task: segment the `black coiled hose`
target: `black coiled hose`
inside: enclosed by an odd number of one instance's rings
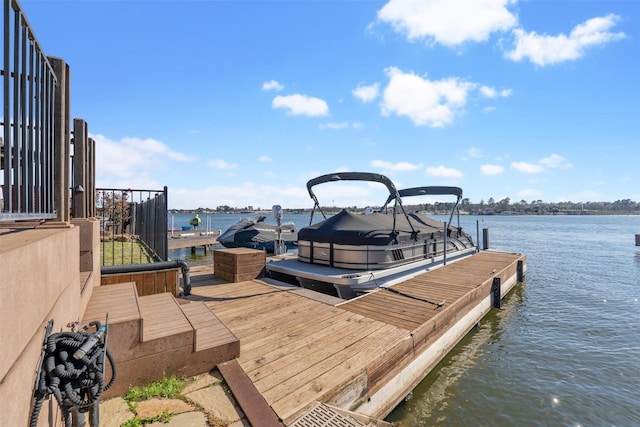
[[[112,385],[116,378],[116,370],[113,357],[106,345],[106,340],[100,339],[106,331],[97,320],[90,323],[78,332],[62,332],[48,335],[45,339],[40,369],[36,380],[35,401],[30,421],[30,427],[36,427],[43,402],[52,394],[60,406],[66,427],[71,426],[71,412],[88,412],[93,406],[97,405],[100,395]],[[112,373],[110,381],[105,385],[103,374],[104,370],[105,354],[109,361]],[[92,339],[96,344],[86,349],[86,343]],[[91,334],[86,331],[93,326],[97,330]]]

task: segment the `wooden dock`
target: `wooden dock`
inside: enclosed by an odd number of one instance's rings
[[[484,251],[467,258],[421,275],[393,287],[394,291],[380,290],[352,300],[335,305],[336,299],[315,296],[313,292],[264,278],[236,283],[225,282],[215,277],[210,266],[192,268],[192,299],[202,300],[240,341],[240,355],[237,362],[257,391],[285,425],[292,425],[319,402],[376,418],[385,418],[429,372],[495,304],[496,282],[501,299],[516,284],[518,264],[526,267],[524,255],[489,251]]]
[[[195,253],[197,247],[204,247],[204,253],[207,254],[211,246],[217,243],[217,237],[221,234],[217,231],[202,235],[199,231],[193,231],[191,232],[177,232],[172,235],[170,233],[169,236],[167,246],[168,250],[172,250],[184,248],[191,248],[191,252]]]

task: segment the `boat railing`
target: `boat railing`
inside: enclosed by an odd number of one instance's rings
[[[382,269],[423,260],[436,260],[441,259],[446,263],[447,256],[455,256],[462,253],[475,252],[476,248],[469,242],[465,242],[456,237],[449,237],[446,241],[434,239],[394,246],[350,245],[324,244],[316,242],[298,241],[298,259],[304,262],[327,265],[332,267],[360,269]],[[328,249],[328,255],[318,256],[318,252],[322,251],[326,254]]]

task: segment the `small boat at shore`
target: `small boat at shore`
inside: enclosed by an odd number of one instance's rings
[[[293,277],[301,286],[346,298],[350,298],[384,285],[398,282],[432,268],[477,252],[472,239],[461,227],[452,225],[453,216],[462,197],[462,189],[455,187],[427,186],[397,190],[394,184],[384,175],[360,172],[346,172],[320,176],[307,182],[307,189],[314,203],[309,226],[298,231],[298,260],[285,260],[269,263],[266,271]],[[313,190],[314,186],[333,181],[368,181],[383,184],[389,192],[388,198],[379,210],[368,209],[362,214],[356,214],[345,209],[330,217],[326,216]],[[403,198],[427,195],[452,195],[458,197],[447,223],[435,220],[420,212],[406,212],[402,202]],[[323,217],[323,221],[313,224],[313,215],[317,210]]]
[[[243,247],[262,250],[272,253],[275,251],[275,244],[278,239],[278,226],[265,222],[266,216],[260,215],[243,218],[229,228],[217,237],[217,241],[227,248],[232,248]],[[285,222],[280,225],[280,239],[287,250],[295,248],[298,237],[298,231],[294,223],[290,222]]]

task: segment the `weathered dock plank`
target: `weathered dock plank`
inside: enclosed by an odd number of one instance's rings
[[[344,393],[348,394],[347,400],[351,400],[354,396],[363,398],[366,394],[367,384],[366,366],[376,355],[383,354],[387,347],[406,337],[404,334],[400,335],[398,329],[386,324],[381,328],[350,345],[341,351],[335,353],[306,370],[280,384],[275,388],[266,392],[264,397],[273,399],[272,408],[284,418],[287,424],[293,421],[312,405],[314,401],[321,401],[341,404],[340,399]]]
[[[186,236],[180,237],[180,234],[176,234],[172,237],[170,234],[167,242],[167,246],[169,250],[181,249],[182,248],[202,246],[211,246],[217,243],[217,239],[218,235],[200,235]]]
[[[278,417],[259,392],[255,388],[250,380],[236,361],[229,361],[218,365],[218,368],[242,407],[247,418],[253,426],[270,427],[284,427]]]
[[[342,313],[337,316],[326,316],[315,321],[306,322],[298,325],[291,325],[291,329],[287,329],[287,324],[281,331],[257,340],[253,346],[248,345],[243,351],[241,358],[248,374],[252,374],[257,370],[261,369],[266,365],[281,359],[303,348],[307,348],[318,342],[324,340],[327,336],[335,334],[341,330],[343,321],[351,315],[347,313]]]
[[[525,259],[523,255],[494,252],[482,252],[393,286],[394,291],[380,290],[334,306],[308,298],[285,287],[276,287],[260,280],[243,282],[205,285],[208,281],[200,281],[192,290],[192,297],[204,301],[220,320],[241,340],[241,350],[237,362],[255,387],[287,426],[319,401],[382,419],[446,354],[490,308],[491,286],[494,277],[500,277],[503,282],[503,296],[513,286],[517,261]],[[437,306],[444,299],[445,305]]]

